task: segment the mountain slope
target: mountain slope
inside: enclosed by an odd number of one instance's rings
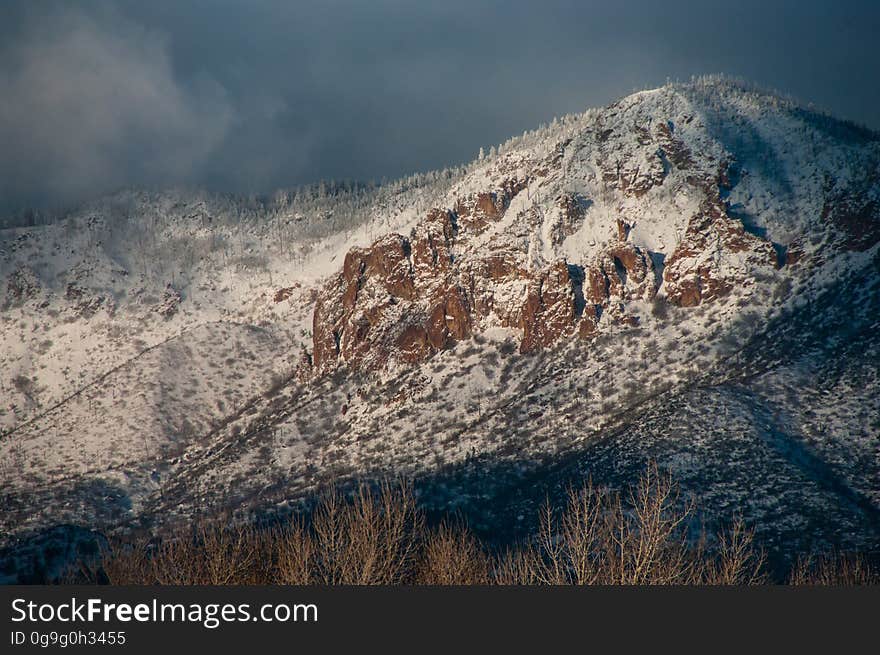
[[[655,458],[700,499],[711,523],[742,513],[771,548],[787,555],[825,544],[871,549],[880,543],[880,425],[877,334],[880,298],[880,136],[738,83],[709,79],[635,94],[605,108],[570,117],[510,142],[468,166],[383,188],[291,199],[247,210],[206,197],[122,195],[48,226],[4,231],[3,385],[10,399],[0,450],[4,479],[2,527],[7,539],[62,522],[94,527],[159,526],[208,509],[285,511],[328,480],[403,474],[418,479],[426,504],[466,511],[478,527],[498,536],[514,534],[524,512],[563,484],[590,475],[603,484],[624,484],[648,458]]]

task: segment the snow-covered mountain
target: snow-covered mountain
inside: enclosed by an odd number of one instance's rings
[[[506,143],[467,166],[375,187],[322,186],[260,202],[185,192],[116,194],[47,224],[0,231],[0,427],[0,528],[5,543],[63,523],[105,530],[170,524],[204,511],[286,511],[328,480],[400,475],[414,478],[427,505],[462,510],[486,532],[511,534],[547,494],[587,474],[604,485],[628,481],[650,457],[673,472],[713,521],[741,514],[770,548],[785,553],[826,546],[872,549],[880,540],[880,135],[741,83],[709,78],[634,94],[608,107],[564,118]]]

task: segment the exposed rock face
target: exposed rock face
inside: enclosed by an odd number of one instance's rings
[[[848,181],[826,172],[823,182],[824,200],[821,210],[821,223],[829,232],[828,244],[847,251],[863,252],[870,249],[880,241],[880,161],[871,166],[869,162],[864,162],[857,173]]]
[[[451,248],[458,231],[456,216],[452,211],[435,209],[429,212],[427,217],[413,233],[411,237],[412,266],[416,275],[421,276],[432,275],[435,271],[448,272],[452,262]]]
[[[480,233],[492,222],[498,220],[504,213],[510,204],[511,200],[523,189],[527,186],[527,180],[514,180],[505,180],[501,189],[494,191],[481,192],[475,195],[460,199],[455,205],[454,211],[460,224],[475,233]]]
[[[633,125],[631,137],[633,149],[622,156],[615,150],[610,150],[606,144],[613,131],[601,131],[599,135],[600,154],[598,158],[599,168],[603,183],[609,188],[617,189],[626,196],[634,198],[641,198],[654,188],[663,185],[672,167],[682,171],[688,170],[695,166],[690,150],[674,133],[674,127],[671,121],[659,121],[653,130],[643,125]]]
[[[339,354],[339,325],[343,316],[342,307],[338,302],[337,292],[339,291],[338,277],[327,283],[318,296],[313,316],[313,347],[312,362],[314,367],[319,371],[327,369],[335,363]]]
[[[695,163],[691,155],[690,149],[679,139],[674,136],[674,127],[670,121],[659,122],[656,129],[656,137],[660,147],[657,155],[662,159],[666,159],[677,168],[681,170],[687,170],[693,167]],[[685,121],[689,121],[686,117]]]
[[[626,194],[637,198],[644,195],[653,188],[663,183],[666,173],[662,158],[655,153],[638,163],[626,165],[617,164],[615,181],[618,188]]]
[[[652,299],[656,292],[653,276],[653,268],[651,260],[643,250],[627,242],[619,242],[608,247],[604,260],[607,275],[613,279],[607,269],[607,262],[610,258],[613,265],[616,279],[620,281],[622,288],[620,292],[624,300],[641,300],[648,301]]]
[[[556,204],[558,211],[557,217],[550,230],[552,243],[555,245],[561,244],[568,237],[575,233],[582,225],[585,217],[588,201],[577,193],[569,192],[559,197]]]
[[[327,282],[319,294],[313,318],[313,365],[316,372],[325,371],[343,362],[352,367],[369,370],[385,367],[393,360],[409,363],[417,362],[457,341],[470,337],[478,325],[490,317],[504,325],[516,326],[520,318],[521,297],[511,297],[511,282],[524,288],[529,278],[522,253],[515,250],[488,252],[459,260],[454,252],[466,241],[479,235],[503,216],[511,201],[526,185],[525,179],[508,178],[495,189],[458,198],[454,209],[432,209],[407,237],[397,234],[386,235],[367,248],[354,248],[347,254],[341,271]]]
[[[349,307],[355,304],[360,289],[364,287],[369,279],[376,281],[393,297],[410,299],[414,296],[413,273],[410,263],[411,246],[409,241],[400,235],[392,234],[377,241],[369,249],[353,249],[346,256],[343,267],[343,277],[346,287],[343,300],[345,305]]]
[[[804,245],[800,240],[796,240],[788,245],[785,251],[785,256],[784,265],[790,267],[798,265],[804,257]]]
[[[313,365],[316,372],[326,371],[343,362],[352,367],[367,370],[382,368],[394,360],[414,364],[492,324],[521,330],[520,351],[526,353],[551,346],[575,334],[587,339],[595,333],[606,310],[619,322],[632,323],[616,307],[627,300],[649,300],[656,292],[651,260],[640,248],[620,239],[610,241],[587,270],[561,259],[539,270],[529,270],[525,250],[469,251],[466,238],[458,233],[462,218],[452,210],[432,209],[407,239],[395,233],[382,238],[367,248],[354,248],[347,254],[341,272],[330,279],[319,294],[313,318]],[[562,198],[560,203],[574,218],[583,215],[574,198]],[[454,251],[467,252],[467,257],[455,256]],[[628,227],[617,234],[626,235]]]
[[[470,337],[472,329],[472,295],[462,286],[460,270],[454,266],[451,251],[457,231],[457,217],[450,211],[432,210],[409,238],[394,234],[381,238],[368,248],[355,248],[346,255],[342,271],[326,284],[319,295],[313,319],[314,365],[317,370],[327,370],[341,360],[356,368],[374,369],[385,366],[393,354],[405,362],[417,362],[454,341]]]
[[[663,276],[667,299],[673,304],[683,307],[691,307],[727,295],[735,286],[747,285],[751,273],[760,268],[775,268],[778,264],[777,254],[770,242],[746,231],[742,222],[729,216],[717,192],[726,184],[726,167],[722,167],[714,182],[704,183],[707,195],[699,210],[688,222],[685,233],[672,254],[665,262]]]
[[[568,265],[563,260],[552,265],[535,280],[531,284],[522,309],[520,324],[523,334],[520,348],[521,352],[529,352],[553,345],[561,336],[571,334],[575,326],[576,311],[574,291]]]

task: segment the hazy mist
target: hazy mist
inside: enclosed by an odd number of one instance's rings
[[[703,73],[722,72],[776,88],[844,117],[880,129],[880,58],[874,41],[880,30],[880,4],[871,1],[653,2],[442,2],[341,1],[296,3],[278,0],[170,2],[120,1],[99,3],[3,2],[0,15],[0,205],[4,209],[75,202],[126,186],[196,185],[236,193],[263,192],[325,178],[380,179],[472,159],[480,146],[490,146],[558,115],[608,103],[628,92]]]

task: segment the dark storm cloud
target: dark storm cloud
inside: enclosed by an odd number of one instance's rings
[[[558,115],[606,103],[628,92],[701,73],[726,72],[789,92],[844,117],[880,128],[880,66],[874,40],[880,29],[880,9],[875,1],[778,0],[626,2],[403,2],[354,0],[305,3],[279,0],[119,1],[104,4],[6,3],[0,11],[0,144],[0,193],[7,206],[36,201],[63,201],[107,191],[117,186],[192,183],[238,192],[261,192],[321,178],[377,178],[432,168],[469,159],[481,145],[491,145]]]
[[[227,134],[233,112],[222,88],[206,77],[194,77],[184,84],[175,79],[165,39],[113,14],[90,17],[78,11],[60,9],[44,16],[26,15],[21,33],[4,43],[0,57],[0,139],[0,193],[8,202],[37,203],[45,199],[76,199],[132,182],[147,184],[186,180],[193,175]]]

